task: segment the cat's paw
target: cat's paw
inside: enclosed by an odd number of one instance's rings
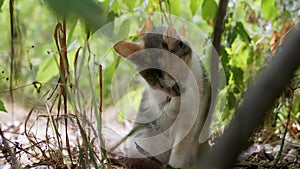
[[[187,168],[191,167],[192,161],[192,159],[191,158],[187,159],[183,157],[176,157],[172,156],[174,157],[170,158],[169,163],[169,165],[173,167],[174,168]]]
[[[124,157],[121,159],[118,160],[123,163],[127,168],[132,169],[164,169],[165,167],[157,162],[147,158],[128,158]]]

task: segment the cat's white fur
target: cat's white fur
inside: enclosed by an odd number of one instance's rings
[[[146,153],[141,153],[141,150],[137,150],[137,145],[148,152],[159,160],[170,165],[175,168],[184,168],[191,167],[198,157],[203,145],[198,142],[200,133],[207,117],[210,103],[210,84],[206,73],[198,57],[194,55],[188,64],[190,70],[187,76],[179,82],[184,91],[179,97],[172,97],[170,101],[166,103],[162,106],[168,96],[162,90],[154,90],[149,86],[146,87],[145,100],[142,102],[144,111],[140,111],[137,118],[137,122],[150,122],[154,120],[156,123],[151,123],[146,127],[136,132],[129,140],[129,154],[133,157],[144,157]]]

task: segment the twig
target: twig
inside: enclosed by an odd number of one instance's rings
[[[272,165],[276,166],[278,163],[282,155],[282,153],[285,142],[286,135],[288,130],[288,126],[290,122],[290,120],[291,112],[293,108],[294,92],[296,90],[294,90],[290,88],[289,91],[290,89],[291,94],[291,98],[289,98],[289,106],[287,119],[287,123],[286,123],[284,132],[283,137],[281,141],[280,149],[277,154],[273,162],[272,161]]]
[[[7,139],[5,138],[1,128],[0,126],[0,136],[2,141],[4,145],[5,150],[6,150],[11,158],[10,161],[11,159],[11,164],[13,169],[17,169],[20,168],[20,165],[16,157],[14,152],[13,152],[9,146],[8,142],[7,144]]]
[[[99,79],[100,91],[99,95],[100,93],[100,98],[99,111],[99,115],[100,119],[99,119],[101,122],[99,134],[100,136],[100,144],[101,152],[103,160],[106,160],[107,162],[108,168],[111,169],[112,169],[112,167],[110,163],[111,163],[109,159],[107,157],[105,146],[104,140],[102,134],[102,115],[103,109],[102,111],[103,97],[103,93],[101,92],[103,92],[102,88],[103,90],[102,83],[102,74],[103,76],[102,70],[102,66],[100,63],[99,68]]]
[[[274,116],[272,122],[272,127],[275,127],[276,126],[276,122],[278,117],[279,112],[282,106],[282,104],[280,101],[277,107],[276,108],[276,112],[275,110]]]
[[[155,162],[161,166],[162,166],[166,169],[173,169],[173,167],[171,167],[171,166],[167,164],[163,164],[163,163],[153,156],[147,151],[140,146],[135,142],[136,147],[139,152],[140,153],[144,155],[149,159]]]
[[[219,81],[218,83],[219,73],[219,61],[220,47],[223,29],[223,24],[226,13],[226,9],[228,2],[228,0],[220,0],[220,1],[215,21],[213,36],[213,47],[211,50],[210,66],[210,70],[211,76],[210,75],[211,85],[211,96],[209,105],[209,111],[207,117],[207,119],[204,125],[202,130],[205,131],[209,131],[210,126],[211,122],[212,116],[214,113],[217,100]]]
[[[211,49],[210,70],[211,74],[211,98],[208,116],[205,124],[203,128],[206,131],[208,131],[210,126],[210,121],[212,117],[215,107],[217,98],[219,82],[218,83],[219,73],[219,61],[220,47],[223,29],[223,24],[226,13],[226,9],[228,2],[228,0],[220,0],[220,1],[217,14],[215,20],[214,30],[213,35],[213,47],[215,47]]]
[[[163,0],[159,0],[159,4],[161,12],[162,12],[162,14],[166,21],[169,26],[173,26],[172,25],[167,16],[165,11],[164,10],[162,6]],[[163,20],[162,18],[162,22],[163,24]]]
[[[221,38],[223,31],[224,17],[225,19],[227,4],[228,4],[228,0],[220,0],[220,1],[217,13],[215,20],[213,36],[213,45],[217,53],[220,54],[220,50]]]
[[[12,113],[12,117],[14,117],[14,104],[13,87],[13,78],[15,63],[14,65],[15,60],[15,56],[14,41],[14,32],[15,34],[14,25],[14,0],[10,0],[9,2],[10,18],[10,22],[11,40],[11,54],[10,59],[11,57],[10,70],[10,77],[9,81],[10,83],[9,88],[11,103]]]
[[[141,123],[136,126],[123,138],[114,146],[109,150],[109,152],[113,152],[118,147],[131,136],[136,132],[141,129],[147,125],[147,123]]]

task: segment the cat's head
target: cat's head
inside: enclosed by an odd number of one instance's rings
[[[171,97],[179,96],[185,91],[182,87],[182,83],[186,78],[188,74],[188,69],[192,55],[192,51],[187,41],[177,33],[175,29],[171,27],[165,27],[161,26],[151,30],[151,31],[145,34],[138,43],[125,41],[121,41],[115,44],[114,48],[116,52],[136,65],[138,70],[141,75],[152,88],[155,89],[161,90]]]

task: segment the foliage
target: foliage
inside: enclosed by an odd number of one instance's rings
[[[0,100],[0,111],[4,112],[8,112],[7,111],[2,100]]]
[[[193,0],[195,1],[191,1],[190,4],[190,9],[193,16],[195,15],[200,5],[202,0]]]
[[[207,21],[208,24],[213,24],[215,15],[216,13],[217,5],[215,1],[213,0],[204,0],[202,6],[202,18]]]
[[[0,0],[0,12],[2,12],[2,10],[1,9],[4,2],[4,0]]]

